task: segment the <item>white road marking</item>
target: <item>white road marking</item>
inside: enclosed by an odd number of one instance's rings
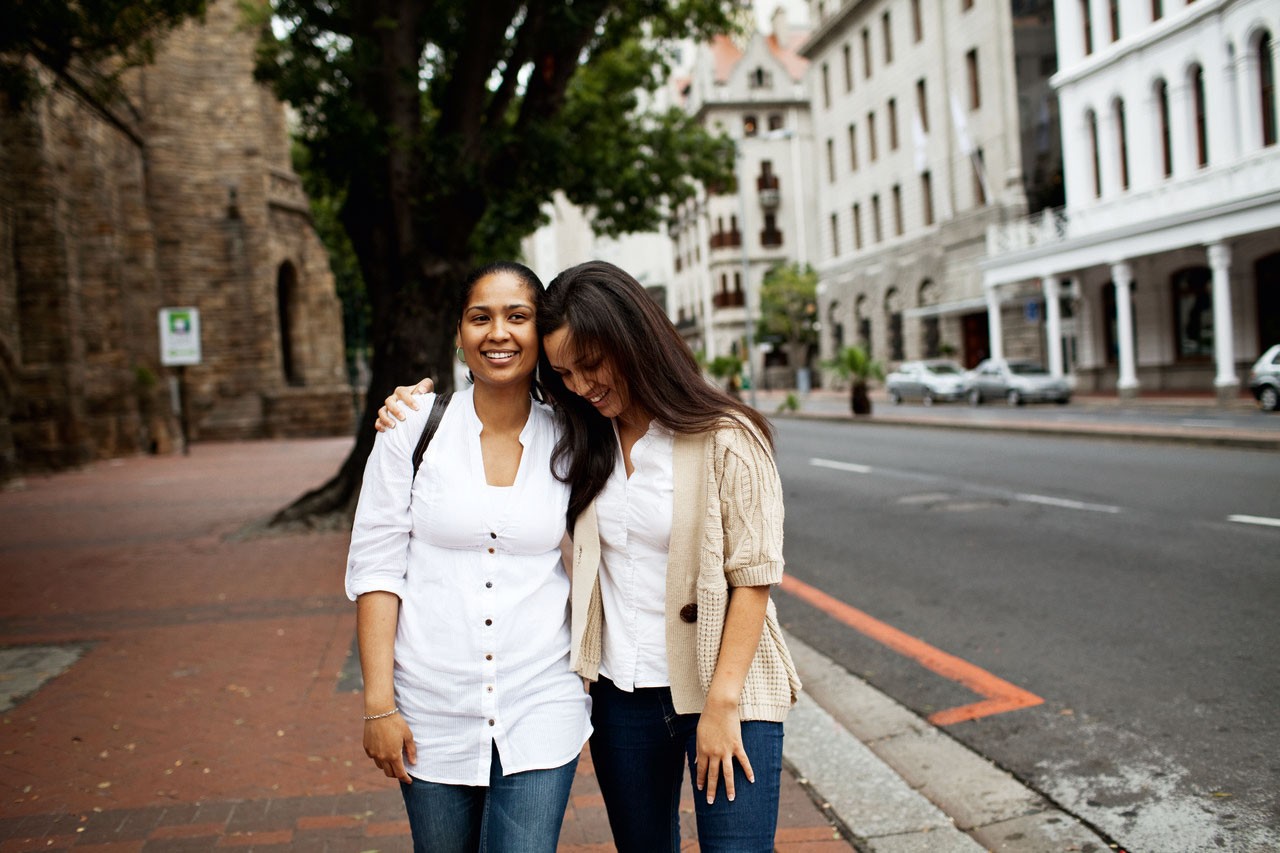
[[[1179,423],[1184,426],[1207,428],[1231,428],[1235,425],[1228,423],[1222,423],[1217,421],[1189,419],[1183,419]]]
[[[1232,522],[1265,526],[1280,527],[1280,519],[1267,517],[1263,517],[1248,515],[1234,514],[1228,516],[1227,520]]]
[[[869,466],[811,457],[810,462],[812,466],[856,473],[870,473],[873,469]]]
[[[1015,499],[1024,502],[1078,510],[1114,514],[1123,511],[1120,507],[1108,505],[1094,504],[1073,500],[1033,494],[1014,494]]]

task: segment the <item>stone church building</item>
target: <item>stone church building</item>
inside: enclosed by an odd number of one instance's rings
[[[315,233],[301,182],[291,168],[284,106],[253,79],[255,33],[243,25],[236,0],[215,0],[203,22],[185,24],[162,43],[153,66],[129,72],[124,84],[128,103],[96,104],[42,72],[45,94],[19,108],[0,97],[0,482],[26,471],[57,469],[103,458],[175,447],[179,420],[171,413],[170,369],[160,365],[158,309],[193,305],[200,310],[203,362],[184,369],[190,438],[219,440],[350,432],[355,414],[345,370],[341,312],[326,251]]]

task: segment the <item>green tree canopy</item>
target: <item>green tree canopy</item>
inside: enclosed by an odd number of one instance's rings
[[[557,189],[588,211],[598,232],[613,234],[657,228],[669,206],[689,197],[697,180],[725,182],[730,175],[731,149],[727,140],[712,138],[680,110],[650,111],[644,103],[666,78],[674,38],[702,39],[733,29],[739,5],[729,0],[493,0],[370,0],[366,2],[275,0],[273,21],[263,12],[259,75],[296,108],[311,170],[329,197],[342,200],[339,213],[366,284],[373,347],[370,382],[355,448],[336,477],[280,515],[281,520],[350,508],[373,437],[371,416],[393,387],[429,374],[449,385],[456,289],[466,270],[483,261],[516,256],[520,239],[543,222],[543,207]]]
[[[811,266],[792,263],[774,266],[764,277],[760,292],[760,304],[759,337],[778,336],[792,348],[806,347],[817,342],[815,323],[817,318],[816,299],[818,276]]]

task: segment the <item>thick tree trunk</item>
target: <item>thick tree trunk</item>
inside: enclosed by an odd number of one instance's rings
[[[454,294],[461,277],[455,273],[404,291],[399,299],[393,301],[391,316],[384,318],[386,334],[375,337],[370,379],[352,450],[335,475],[321,486],[303,495],[271,518],[271,526],[302,524],[311,527],[348,527],[356,509],[365,463],[377,436],[374,427],[377,411],[396,386],[415,383],[426,375],[432,377],[438,390],[447,390],[452,387],[453,342],[457,323]],[[448,269],[459,269],[457,265],[449,264]]]

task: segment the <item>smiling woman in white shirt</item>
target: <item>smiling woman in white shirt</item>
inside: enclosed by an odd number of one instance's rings
[[[368,459],[348,557],[346,591],[357,603],[357,629],[365,688],[365,750],[386,775],[400,780],[416,851],[547,853],[555,850],[579,754],[590,733],[590,700],[570,666],[569,580],[561,557],[570,489],[552,475],[551,456],[560,433],[551,409],[534,399],[534,372],[540,353],[534,317],[544,289],[534,273],[522,265],[503,262],[479,269],[467,279],[456,341],[473,379],[473,387],[453,395],[415,472],[413,454],[433,409],[434,395],[398,429],[380,434]]]

